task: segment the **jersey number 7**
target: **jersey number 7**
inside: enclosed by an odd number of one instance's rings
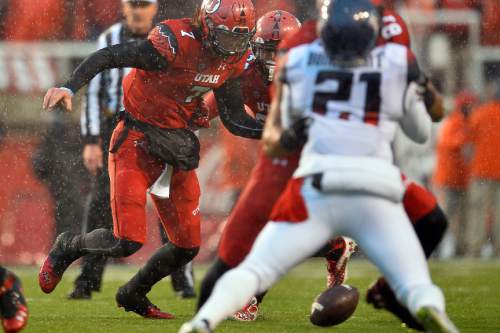
[[[349,102],[351,99],[354,81],[354,73],[347,71],[321,71],[316,78],[316,87],[328,81],[331,81],[336,84],[331,85],[331,91],[325,92],[316,90],[313,102],[313,112],[321,114],[325,114],[327,110],[327,103],[330,101],[340,101]],[[361,73],[359,77],[359,82],[365,82],[365,88],[364,113],[363,121],[377,126],[379,117],[381,100],[380,95],[381,74],[377,72],[371,72],[369,73]],[[349,118],[349,112],[341,112],[342,118]]]

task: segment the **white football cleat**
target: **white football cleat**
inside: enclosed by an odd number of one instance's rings
[[[188,322],[183,324],[179,330],[178,333],[212,333],[212,331],[210,328],[209,322],[205,319],[203,319],[203,320],[195,322],[194,321]]]
[[[428,306],[424,306],[418,310],[416,316],[418,320],[424,327],[426,332],[435,333],[459,333],[459,331],[444,311],[440,311],[434,307]]]

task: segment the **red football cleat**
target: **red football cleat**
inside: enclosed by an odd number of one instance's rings
[[[252,298],[248,304],[243,308],[237,312],[233,315],[233,319],[239,321],[254,321],[258,318],[258,313],[259,305],[257,300],[256,297],[252,297]]]
[[[115,298],[117,302],[118,306],[124,308],[128,312],[133,312],[145,318],[154,319],[174,319],[175,315],[165,312],[163,312],[156,306],[144,295],[138,293],[130,289],[125,286],[119,288]]]
[[[51,258],[49,255],[45,260],[39,272],[39,283],[40,287],[43,292],[48,294],[52,292],[56,287],[60,281],[62,277],[54,272],[54,270]]]
[[[347,237],[342,237],[337,238],[331,242],[332,249],[327,253],[325,257],[327,261],[327,269],[328,273],[327,278],[327,287],[330,288],[337,285],[341,285],[345,282],[347,275],[347,264],[352,254],[353,254],[359,249],[355,241]]]
[[[152,304],[148,306],[146,315],[144,316],[145,318],[154,319],[175,319],[175,315],[171,314],[172,313],[163,312],[157,307]]]
[[[3,329],[6,333],[14,333],[20,331],[26,327],[29,313],[23,293],[20,280],[13,273],[8,272],[4,282],[0,289],[0,313],[2,317],[1,321]]]
[[[65,271],[71,264],[74,261],[80,257],[80,255],[73,253],[75,251],[70,249],[70,245],[74,238],[73,234],[66,232],[64,232],[57,237],[52,247],[39,272],[39,284],[42,291],[48,294],[54,290],[62,278]]]

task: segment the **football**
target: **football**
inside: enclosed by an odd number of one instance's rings
[[[325,327],[337,325],[347,320],[354,312],[359,301],[359,291],[354,287],[347,285],[338,285],[340,286],[335,286],[324,291],[316,297],[312,305],[310,320],[313,325]]]

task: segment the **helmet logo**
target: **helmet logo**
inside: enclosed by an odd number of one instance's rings
[[[220,7],[222,0],[205,0],[205,5],[204,5],[206,13],[211,14],[216,12]]]
[[[280,40],[280,25],[282,17],[282,12],[280,11],[276,11],[274,17],[274,23],[272,35],[273,40]]]
[[[234,20],[237,22],[241,25],[245,25],[247,20],[247,18],[245,10],[245,5],[239,2],[235,2],[233,5],[233,11],[232,9]]]

